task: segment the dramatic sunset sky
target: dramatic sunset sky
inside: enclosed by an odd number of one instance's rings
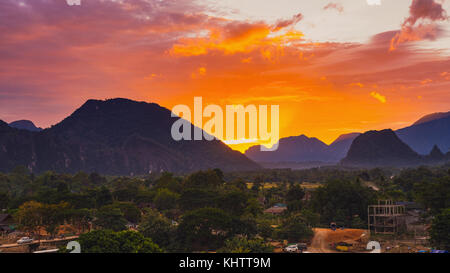
[[[80,6],[68,6],[65,0],[0,0],[0,119],[9,122],[20,119],[31,119],[37,126],[48,127],[60,121],[89,99],[103,99],[121,97],[157,103],[170,109],[177,104],[193,105],[193,96],[202,96],[204,104],[280,104],[280,137],[305,134],[330,144],[339,134],[377,129],[405,127],[427,113],[450,111],[450,0],[178,0],[81,0]],[[233,148],[244,149],[243,145]]]

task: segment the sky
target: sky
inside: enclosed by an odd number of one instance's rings
[[[389,128],[396,129],[407,126],[426,114],[450,110],[450,22],[449,17],[450,1],[436,0],[219,0],[81,0],[81,5],[69,5],[63,0],[1,0],[0,5],[0,119],[9,122],[21,119],[28,119],[45,128],[59,122],[89,99],[104,99],[122,97],[141,101],[154,102],[170,109],[179,104],[193,105],[193,96],[202,96],[204,104],[228,105],[233,104],[280,105],[280,137],[304,134],[330,143],[341,134]],[[230,147],[243,151],[252,144],[247,143]]]

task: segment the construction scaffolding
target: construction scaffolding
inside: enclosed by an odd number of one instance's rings
[[[368,205],[368,227],[369,233],[373,232],[376,234],[397,234],[404,223],[405,209],[405,205],[395,205],[392,200],[379,200],[377,205]]]

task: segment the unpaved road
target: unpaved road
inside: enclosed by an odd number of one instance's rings
[[[366,232],[366,230],[354,229],[350,229],[338,230],[334,231],[330,229],[319,228],[315,228],[314,231],[315,234],[312,240],[311,246],[308,248],[308,252],[315,253],[335,253],[338,251],[330,249],[330,244],[349,240],[353,240],[355,241],[361,238]]]
[[[20,247],[38,243],[50,243],[64,241],[69,241],[74,240],[78,238],[78,236],[70,236],[72,237],[58,238],[60,239],[46,240],[36,240],[31,243],[18,244],[16,243],[10,244],[6,244],[0,245],[0,249],[3,248],[9,248]]]

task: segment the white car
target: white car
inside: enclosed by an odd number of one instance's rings
[[[291,246],[287,246],[285,249],[285,251],[290,253],[294,253],[298,252],[298,246],[296,245],[289,245]]]
[[[17,242],[19,244],[24,244],[33,242],[33,239],[28,237],[24,237],[20,238]]]

